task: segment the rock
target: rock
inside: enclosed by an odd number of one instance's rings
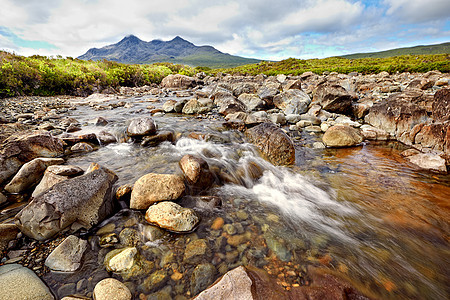
[[[156,125],[151,117],[141,117],[141,118],[133,119],[129,125],[128,126],[127,131],[127,135],[131,137],[138,137],[150,135],[154,135],[156,132]]]
[[[445,86],[449,85],[450,78],[449,80],[448,76],[447,78],[442,78],[438,79],[435,83],[435,86]]]
[[[103,130],[98,133],[97,137],[100,142],[101,145],[105,145],[113,143],[116,143],[117,141],[116,137],[110,133],[106,131]]]
[[[325,111],[333,112],[345,114],[350,112],[352,108],[352,100],[353,98],[342,86],[326,82],[318,85],[315,89],[313,93],[313,102],[320,104]]]
[[[71,151],[74,152],[86,153],[94,151],[94,148],[89,144],[85,142],[79,142],[81,143],[77,143],[70,148]]]
[[[286,119],[284,114],[282,113],[274,113],[269,115],[269,119],[272,123],[276,124],[280,124],[282,125],[286,124]]]
[[[145,136],[141,142],[141,146],[146,146],[155,147],[162,143],[167,141],[172,143],[175,141],[175,137],[173,132],[171,131],[162,131],[157,134],[152,136]]]
[[[116,279],[112,278],[106,278],[97,283],[95,287],[93,292],[93,296],[95,300],[108,300],[112,299],[117,300],[132,300],[132,295],[130,291],[127,286]]]
[[[291,89],[274,96],[273,100],[273,104],[278,108],[284,111],[285,114],[302,114],[307,112],[309,104],[311,103],[311,99],[306,93],[301,90],[297,89]]]
[[[369,140],[389,140],[390,136],[387,132],[382,129],[379,129],[367,124],[365,124],[360,127],[363,138]]]
[[[115,198],[118,200],[122,200],[131,196],[131,194],[133,187],[131,184],[126,184],[117,188],[115,195]]]
[[[301,120],[301,115],[297,114],[287,114],[285,117],[287,123],[291,124],[295,124]]]
[[[264,236],[268,248],[281,260],[285,262],[291,261],[290,260],[292,256],[291,252],[288,250],[283,240],[280,239],[276,236],[266,233]]]
[[[331,147],[345,147],[354,146],[360,144],[363,140],[362,136],[358,130],[352,127],[344,125],[336,125],[331,127],[327,130],[323,136],[323,141],[326,146]]]
[[[134,247],[125,247],[127,248],[116,249],[111,251],[105,256],[104,263],[107,271],[117,273],[129,271],[135,263],[135,257],[137,254],[137,249]]]
[[[125,228],[119,233],[120,243],[124,246],[130,246],[128,247],[136,246],[139,242],[140,240],[138,232],[134,229],[130,228]]]
[[[237,83],[232,85],[232,90],[233,94],[235,97],[239,97],[243,94],[251,94],[256,93],[257,89],[257,84],[253,82],[244,82],[242,83]]]
[[[214,219],[213,224],[212,222],[211,229],[214,230],[220,230],[224,225],[224,219],[221,217],[216,217],[218,218]]]
[[[244,104],[247,112],[248,112],[256,110],[263,109],[265,105],[265,102],[259,98],[259,96],[255,94],[251,94],[243,93],[238,98],[238,100]]]
[[[280,83],[284,83],[286,81],[287,77],[287,76],[283,74],[279,74],[276,76],[276,80]]]
[[[408,157],[414,155],[420,154],[421,152],[419,150],[412,148],[401,152],[401,155],[404,157]]]
[[[112,186],[118,178],[114,173],[107,169],[96,164],[91,164],[86,174],[57,183],[51,189],[35,198],[15,216],[17,226],[25,234],[37,240],[44,240],[51,237],[60,231],[76,222],[86,229],[90,229],[94,225],[101,221],[112,212],[113,205],[112,200]]]
[[[184,114],[201,114],[206,113],[210,111],[212,107],[212,103],[206,102],[208,101],[203,101],[203,102],[196,99],[190,99],[184,106],[182,110],[183,115]]]
[[[429,170],[442,172],[446,173],[447,171],[445,160],[438,155],[437,155],[430,153],[419,153],[421,154],[412,155],[407,157],[408,160],[412,163],[420,167],[421,168]]]
[[[322,149],[326,148],[325,144],[321,142],[314,142],[313,145],[313,149]]]
[[[297,89],[301,90],[302,81],[300,80],[288,80],[283,83],[283,90],[286,91],[290,89]]]
[[[203,239],[198,239],[193,241],[192,241],[187,244],[185,249],[183,261],[187,263],[195,264],[202,260],[204,256],[208,255],[209,247],[207,240]]]
[[[20,168],[23,164],[19,159],[15,157],[7,158],[0,156],[0,184],[1,184],[16,173]]]
[[[198,192],[206,189],[210,187],[214,181],[214,177],[209,168],[208,164],[205,160],[200,157],[188,154],[183,156],[179,163],[179,165],[187,181],[190,185],[194,186],[194,192]]]
[[[164,285],[169,278],[165,270],[161,269],[154,272],[148,276],[145,280],[143,284],[144,287],[146,292],[151,292],[160,288]]]
[[[12,224],[0,224],[0,252],[7,249],[8,245],[8,243],[12,240],[14,240],[19,232],[19,230],[16,225]]]
[[[145,218],[149,223],[154,224],[164,229],[176,232],[188,232],[193,230],[199,222],[199,218],[193,210],[188,208],[184,208],[177,204],[169,201],[165,201],[153,205],[149,207],[145,214]]]
[[[25,191],[33,186],[38,183],[41,179],[47,167],[53,165],[60,164],[64,163],[64,159],[60,158],[36,158],[22,166],[17,174],[13,178],[5,187],[5,190],[11,193],[20,193]]]
[[[175,106],[178,102],[178,101],[171,99],[169,100],[167,100],[163,105],[162,109],[167,113],[175,112]]]
[[[277,82],[278,83],[267,81],[258,89],[257,93],[260,99],[264,100],[268,105],[272,105],[274,96],[275,96],[279,93],[281,88],[281,84]]]
[[[240,266],[224,274],[221,279],[212,286],[200,293],[195,299],[196,300],[224,299],[237,300],[253,300],[254,298],[252,292],[253,281],[249,276],[243,266]]]
[[[156,202],[168,200],[175,200],[181,197],[185,192],[185,186],[183,177],[178,175],[162,174],[149,173],[143,176],[136,181],[133,187],[133,190],[131,194],[130,204],[130,208],[135,209],[146,209],[151,205]]]
[[[28,299],[53,300],[54,298],[52,294],[48,288],[34,272],[29,269],[18,264],[9,264],[7,265],[0,266],[0,285],[1,287],[0,300],[18,299]]]
[[[45,265],[53,271],[60,272],[73,272],[79,269],[81,262],[82,257],[87,248],[88,245],[86,240],[82,240],[77,237],[73,235],[70,235],[57,247],[52,251],[45,261]]]
[[[97,126],[104,126],[108,124],[109,122],[103,117],[98,117],[94,120],[94,124]]]
[[[210,263],[206,263],[208,264],[203,264],[197,265],[194,269],[190,278],[190,285],[191,295],[196,295],[207,288],[207,287],[214,282],[215,276],[217,272],[216,268]]]
[[[178,74],[173,74],[169,75],[164,78],[163,79],[161,83],[161,87],[166,88],[171,88],[186,89],[194,87],[197,85],[195,78],[184,75]]]
[[[31,197],[35,198],[44,192],[48,190],[54,185],[71,177],[79,175],[83,173],[83,170],[77,166],[67,165],[51,165],[45,170],[44,175],[42,179],[33,192]]]
[[[267,159],[275,165],[290,165],[295,163],[295,149],[292,140],[280,129],[271,123],[263,123],[247,130],[245,134],[250,143],[255,144]]]
[[[424,123],[416,125],[409,133],[405,133],[400,140],[402,142],[409,145],[414,144],[416,148],[421,148],[419,149],[427,148],[432,149],[438,151],[444,151],[448,155],[450,155],[450,123],[448,122],[440,123],[442,122],[437,122],[433,123]]]
[[[246,111],[246,109],[245,105],[233,96],[229,96],[227,97],[223,97],[217,98],[217,96],[214,100],[214,103],[218,106],[219,110],[219,114],[220,113],[226,116],[227,115],[233,113]]]
[[[196,210],[208,211],[212,211],[217,207],[222,205],[222,199],[216,196],[184,196],[181,200],[180,205],[184,206],[182,207],[192,208]]]
[[[0,206],[7,202],[7,197],[1,193],[0,194]]]
[[[450,89],[441,89],[434,94],[434,98],[432,106],[432,113],[433,117],[435,120],[444,122],[445,121],[450,120]]]

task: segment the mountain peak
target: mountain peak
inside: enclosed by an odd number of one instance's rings
[[[129,43],[136,43],[141,42],[143,41],[139,39],[139,38],[134,35],[131,34],[127,36],[122,39],[119,43],[119,44],[122,43],[126,42]]]

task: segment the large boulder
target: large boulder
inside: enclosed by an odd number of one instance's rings
[[[210,100],[211,99],[206,99],[204,98],[203,100],[193,99],[189,100],[184,106],[182,110],[183,115],[184,114],[199,114],[206,113],[210,111],[213,105],[212,101],[210,102],[206,100]]]
[[[9,264],[0,266],[0,283],[1,289],[0,300],[19,299],[30,299],[51,300],[55,299],[49,289],[33,271],[18,264]]]
[[[84,175],[66,180],[55,184],[51,189],[35,198],[15,216],[16,224],[23,233],[37,240],[45,240],[53,236],[65,228],[76,222],[85,229],[89,229],[100,222],[113,211],[113,198],[112,187],[118,178],[113,172],[96,164],[92,164]]]
[[[237,97],[245,93],[247,94],[251,94],[256,93],[257,89],[257,84],[252,82],[239,82],[241,83],[236,83],[232,85],[232,87],[233,95]]]
[[[130,208],[135,209],[147,209],[152,203],[168,200],[175,200],[181,197],[185,192],[185,186],[183,177],[178,175],[149,173],[138,179],[135,183],[131,195],[130,204]]]
[[[87,249],[88,244],[86,240],[83,240],[73,235],[70,235],[59,245],[54,249],[46,259],[45,264],[50,270],[58,272],[73,272],[77,270],[81,265],[81,260],[84,254]]]
[[[38,183],[41,179],[47,167],[64,163],[64,159],[60,158],[37,158],[23,165],[17,174],[13,178],[5,187],[5,190],[11,193],[19,193],[23,192]]]
[[[198,84],[195,78],[184,75],[178,74],[172,74],[167,76],[163,79],[161,83],[161,87],[167,88],[186,89],[194,87]]]
[[[188,154],[183,156],[179,163],[181,169],[187,182],[192,186],[194,192],[196,192],[209,188],[214,181],[214,176],[211,172],[208,164],[205,160],[200,157]]]
[[[432,114],[434,119],[438,121],[445,121],[450,120],[450,89],[441,89],[434,94],[434,98],[432,106]]]
[[[281,85],[279,82],[265,81],[263,85],[258,89],[257,93],[260,98],[265,101],[268,105],[272,105],[274,96],[275,96],[279,93],[281,89]]]
[[[263,123],[247,130],[245,134],[250,143],[255,144],[266,158],[275,165],[290,165],[295,163],[295,149],[292,141],[282,130],[272,123]]]
[[[327,82],[318,85],[315,89],[313,93],[313,102],[320,104],[324,110],[331,112],[340,113],[345,114],[351,112],[352,106],[352,102],[353,96],[346,91],[342,86],[335,84]]]
[[[53,165],[46,168],[43,177],[32,193],[32,197],[36,198],[38,196],[48,190],[57,183],[76,176],[81,175],[84,171],[80,167],[71,165]]]
[[[277,95],[273,98],[273,104],[278,108],[284,111],[285,114],[302,114],[308,112],[308,107],[311,102],[310,97],[306,93],[301,90],[297,89],[292,89],[281,93]]]
[[[446,173],[447,171],[445,160],[438,155],[429,153],[419,153],[419,154],[408,156],[407,159],[412,163],[423,169],[442,172]]]
[[[219,112],[220,113],[226,116],[226,115],[238,112],[242,112],[246,111],[246,108],[244,104],[233,96],[232,95],[228,95],[228,97],[225,93],[225,95],[218,97],[218,95],[215,96],[214,100],[214,104],[218,106]]]
[[[140,137],[144,136],[153,135],[156,133],[156,125],[153,119],[149,117],[140,117],[142,118],[137,118],[132,120],[127,129],[127,135],[131,137]]]
[[[323,136],[323,141],[327,147],[345,147],[354,146],[359,144],[364,140],[359,130],[347,125],[339,125],[341,124],[330,127]]]
[[[238,100],[244,104],[246,108],[246,111],[252,111],[256,110],[263,109],[265,105],[265,102],[261,99],[260,99],[258,95],[254,94],[242,93],[244,94],[239,95]]]
[[[150,223],[156,225],[161,228],[176,232],[190,232],[196,227],[200,220],[196,214],[193,209],[184,208],[177,204],[173,202],[168,201],[164,201],[153,205],[148,208],[145,215],[145,219]]]

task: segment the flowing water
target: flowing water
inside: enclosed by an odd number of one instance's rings
[[[199,118],[170,114],[153,117],[160,130],[171,129],[180,137],[174,145],[167,142],[149,149],[125,140],[124,133],[127,123],[133,117],[148,115],[146,108],[150,104],[157,107],[162,104],[146,97],[126,100],[134,103],[134,107],[95,111],[88,107],[81,107],[72,113],[74,118],[87,124],[82,132],[95,132],[100,130],[88,122],[99,115],[111,121],[105,128],[120,137],[122,142],[102,147],[91,153],[71,157],[66,163],[85,167],[94,161],[116,172],[119,178],[118,184],[132,184],[145,173],[180,173],[178,162],[184,154],[196,154],[205,159],[212,168],[228,176],[229,183],[213,188],[208,194],[222,198],[222,206],[211,210],[198,210],[203,219],[196,232],[186,235],[166,234],[155,242],[145,239],[145,223],[142,213],[124,209],[115,216],[102,224],[115,223],[115,233],[126,227],[131,227],[141,232],[144,237],[139,249],[142,255],[162,266],[167,253],[173,253],[176,258],[169,275],[178,272],[190,274],[195,266],[184,263],[181,251],[188,242],[197,239],[206,239],[212,246],[208,262],[212,262],[218,270],[214,279],[239,264],[249,264],[266,269],[284,286],[308,284],[306,265],[323,266],[348,279],[361,290],[377,298],[388,299],[448,299],[450,295],[449,283],[450,271],[449,223],[450,176],[421,171],[406,161],[399,154],[403,147],[397,143],[369,144],[352,148],[315,150],[297,144],[296,165],[291,167],[275,167],[261,158],[253,146],[245,143],[242,134],[223,128],[221,117],[212,115],[207,118]],[[170,286],[169,295],[190,295],[188,274],[182,280],[169,279],[164,285]],[[145,276],[123,279],[135,294],[145,293]],[[76,282],[85,275],[74,276],[50,275],[46,279],[54,289],[58,289],[60,280]],[[104,269],[100,258],[94,256],[81,272],[95,272],[95,268]],[[210,228],[217,217],[222,217],[229,226],[217,231]],[[209,141],[187,138],[188,134],[196,131],[209,135]],[[233,234],[243,236],[241,243],[230,245],[223,240]],[[317,137],[302,133],[303,142],[307,143]]]

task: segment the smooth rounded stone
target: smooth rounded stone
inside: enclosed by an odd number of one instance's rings
[[[252,114],[251,115],[259,119],[267,119],[268,117],[268,115],[266,111],[258,111],[256,112],[252,112]]]
[[[135,229],[130,228],[126,228],[122,230],[119,235],[120,243],[125,246],[131,247],[132,246],[136,246],[139,242],[140,241],[138,233]]]
[[[184,114],[199,114],[206,113],[210,111],[212,107],[212,103],[211,103],[204,101],[200,101],[196,99],[190,99],[184,106],[182,110],[183,115]]]
[[[150,225],[139,224],[139,229],[142,234],[143,235],[145,240],[153,242],[154,241],[158,240],[164,235],[164,231],[160,228],[156,226]]]
[[[109,132],[102,130],[97,135],[98,140],[100,141],[101,145],[105,145],[118,142],[117,141],[117,138],[112,134]]]
[[[370,125],[366,124],[365,124],[360,127],[361,133],[364,139],[371,140],[389,140],[390,138],[389,134],[384,130],[382,129],[376,128]]]
[[[408,160],[412,163],[423,169],[442,172],[447,173],[447,169],[445,159],[444,159],[438,155],[430,153],[419,153],[421,154],[412,155],[407,157]]]
[[[79,239],[79,238],[73,235],[70,235],[59,245],[54,249],[46,259],[45,264],[50,270],[58,272],[73,272],[79,269],[81,265],[82,256],[87,249],[88,244],[86,240]]]
[[[210,263],[206,263],[208,264],[203,264],[197,265],[194,269],[190,278],[190,285],[191,295],[196,295],[207,288],[211,284],[214,282],[217,271],[215,267]]]
[[[106,234],[113,233],[116,227],[117,226],[113,223],[108,223],[99,229],[96,233],[99,236],[105,235]]]
[[[259,96],[255,94],[251,94],[243,93],[238,98],[238,100],[242,102],[245,106],[248,112],[256,110],[263,109],[265,105],[265,103]]]
[[[272,123],[263,123],[247,130],[245,134],[250,143],[254,143],[257,147],[269,161],[275,165],[290,165],[295,163],[295,149],[292,141],[282,130]]]
[[[13,178],[5,187],[4,189],[10,193],[20,193],[30,188],[41,180],[47,167],[53,165],[60,164],[64,163],[64,159],[60,158],[36,158],[22,166],[17,174]]]
[[[167,113],[175,112],[175,106],[177,103],[177,101],[172,99],[168,100],[163,104],[163,105],[162,109]]]
[[[0,224],[0,252],[6,249],[7,249],[9,242],[15,239],[19,231],[18,227],[14,224]]]
[[[97,283],[95,287],[93,292],[93,296],[95,300],[108,300],[112,299],[117,300],[132,300],[132,295],[130,291],[126,286],[126,285],[116,279],[112,278],[106,278]]]
[[[128,248],[116,249],[111,251],[106,255],[104,260],[104,264],[108,272],[114,272],[118,273],[127,271],[131,269],[135,263],[135,257],[137,254],[137,249],[134,247],[126,247]]]
[[[175,200],[181,197],[185,192],[185,186],[183,177],[178,175],[162,174],[149,173],[143,176],[136,181],[133,187],[133,190],[131,194],[130,204],[130,208],[135,209],[146,209],[151,205],[157,202],[168,200]]]
[[[285,117],[287,123],[291,124],[295,124],[301,120],[301,115],[297,114],[287,114]]]
[[[231,224],[226,224],[223,226],[223,230],[228,234],[231,235],[236,234],[237,231],[236,230],[235,226],[234,226]]]
[[[216,217],[218,218],[214,219],[213,224],[212,222],[211,229],[214,230],[220,230],[224,225],[224,219],[221,217]]]
[[[313,144],[313,148],[316,149],[322,149],[326,148],[325,144],[321,142],[314,142]]]
[[[194,87],[198,84],[195,78],[184,75],[178,74],[171,74],[167,76],[161,81],[160,87],[165,88],[169,88],[186,89]]]
[[[193,185],[199,190],[204,190],[210,187],[214,181],[214,177],[209,168],[208,164],[205,160],[200,157],[188,154],[186,154],[180,159],[179,165],[183,173],[185,178],[189,184]]]
[[[323,122],[320,126],[320,127],[322,131],[322,132],[326,132],[331,126],[329,123],[325,122]]]
[[[166,130],[164,131],[158,132],[158,134],[150,136],[147,136],[142,139],[141,146],[146,147],[155,147],[164,142],[169,142],[173,143],[175,140],[175,136],[173,132],[173,131]]]
[[[186,246],[184,254],[183,261],[189,263],[194,264],[199,261],[203,258],[208,254],[209,246],[208,241],[204,239],[198,239],[188,243]]]
[[[322,131],[321,127],[319,126],[312,125],[304,127],[304,131],[306,132],[321,133]]]
[[[308,120],[300,120],[300,121],[296,123],[296,127],[299,128],[304,128],[312,125],[312,122]]]
[[[98,117],[92,122],[97,126],[104,126],[108,124],[109,122],[103,117]]]
[[[280,124],[282,125],[286,124],[286,122],[285,115],[282,113],[274,113],[269,115],[269,119],[272,123],[276,124]]]
[[[313,93],[313,102],[321,105],[324,110],[331,112],[346,114],[351,110],[352,106],[352,101],[353,97],[340,85],[328,82],[325,82],[318,85],[315,89]]]
[[[359,130],[349,126],[341,125],[336,125],[331,127],[327,130],[323,136],[323,141],[326,146],[331,147],[345,147],[354,146],[359,144],[364,140]]]
[[[113,172],[97,164],[91,164],[89,168],[84,175],[62,181],[56,184],[49,190],[35,198],[15,216],[16,224],[23,233],[32,238],[39,240],[46,240],[75,222],[86,229],[89,229],[100,222],[113,211],[113,194],[112,187],[118,178]]]
[[[214,196],[185,196],[181,199],[180,203],[183,207],[192,208],[197,210],[208,211],[212,211],[217,207],[222,205],[222,200],[220,197]]]
[[[77,143],[70,148],[71,151],[74,152],[86,153],[94,151],[94,148],[89,144],[85,142],[79,142],[81,143]]]
[[[131,137],[137,137],[150,135],[154,135],[156,132],[156,125],[153,119],[149,117],[143,117],[139,118],[133,119],[127,128],[127,135]]]
[[[0,283],[1,289],[0,298],[1,300],[20,299],[28,299],[53,300],[54,298],[52,294],[48,288],[34,272],[29,269],[18,264],[9,264],[7,265],[0,266]]]
[[[308,107],[311,102],[310,97],[306,93],[301,90],[297,89],[291,89],[276,95],[273,99],[273,104],[278,108],[284,111],[285,114],[302,114],[308,112]]]
[[[358,128],[362,125],[358,122],[352,121],[349,117],[345,116],[338,116],[335,120],[336,124],[340,124],[354,127]]]
[[[248,241],[251,237],[251,235],[249,234],[242,234],[240,235],[233,235],[228,237],[227,239],[227,243],[232,246],[235,247],[237,247],[242,244]]]
[[[129,184],[124,184],[126,185],[123,185],[116,189],[115,197],[117,200],[121,200],[127,197],[131,196],[132,188],[133,190],[133,185]]]
[[[225,273],[219,281],[212,286],[200,293],[195,299],[196,300],[225,299],[253,300],[252,288],[253,282],[242,265],[226,273]]]
[[[164,201],[153,205],[149,207],[145,215],[145,219],[150,223],[158,226],[165,229],[176,232],[188,232],[192,230],[196,227],[200,220],[195,211],[189,208],[184,208],[177,204],[173,202],[168,201]]]

